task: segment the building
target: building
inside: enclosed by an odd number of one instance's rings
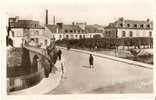
[[[9,30],[10,30],[8,35],[13,41],[13,46],[16,47],[21,47],[21,46],[23,39],[24,39],[28,38],[26,39],[34,38],[35,41],[37,42],[39,41],[37,37],[36,39],[35,37],[41,36],[40,35],[44,34],[44,27],[40,26],[38,21],[30,20],[22,20],[18,18],[20,17],[12,17],[14,18],[9,18],[9,27],[8,25]]]
[[[85,22],[78,23],[72,22],[72,24],[56,23],[55,20],[55,15],[53,18],[53,22],[52,26],[51,24],[48,24],[48,10],[46,10],[45,23],[45,35],[52,39],[59,40],[66,39],[64,38],[69,39],[77,39],[88,38],[92,38],[96,35],[100,35],[98,36],[103,37],[104,27],[100,25],[87,25],[87,23]]]
[[[96,35],[100,35],[100,37],[103,37],[104,28],[98,29],[97,26],[91,25],[87,25],[87,23],[74,23],[73,21],[73,23],[69,25],[61,23],[56,23],[56,25],[45,25],[45,34],[50,34],[48,35],[52,38],[55,38],[55,40],[61,40],[66,38],[67,39],[76,39],[89,38],[93,38],[95,34]]]
[[[119,38],[132,37],[152,37],[153,35],[152,30],[153,32],[153,23],[152,21],[148,19],[143,21],[137,20],[128,20],[123,18],[119,18],[118,20],[112,23],[111,23],[106,27],[105,28],[105,32],[104,36],[107,37],[115,37]]]

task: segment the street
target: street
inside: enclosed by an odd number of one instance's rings
[[[127,64],[104,58],[102,58],[94,56],[94,68],[89,68],[89,54],[86,54],[73,51],[69,50],[70,51],[62,49],[65,66],[65,72],[61,81],[58,87],[48,93],[49,94],[89,94],[116,93],[152,93],[153,91],[153,71],[154,70]]]

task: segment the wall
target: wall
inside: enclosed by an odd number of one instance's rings
[[[133,37],[149,37],[149,32],[151,31],[152,32],[152,30],[140,29],[142,30],[138,29],[118,29],[117,31],[117,35],[118,37],[122,37],[122,31],[125,31],[126,33],[126,37],[130,37],[129,34],[130,31],[134,32],[133,33]],[[152,35],[153,35],[154,34],[152,34]]]
[[[39,60],[37,64],[37,70],[23,75],[19,75],[14,77],[7,77],[7,89],[8,93],[12,91],[20,90],[23,89],[28,88],[35,85],[41,81],[44,76],[44,67],[42,65],[43,62]],[[44,49],[38,49],[30,47],[25,49],[28,50],[29,50],[29,55],[27,56],[29,56],[31,61],[31,65],[32,65],[33,61],[33,58],[36,54],[39,58],[40,59],[50,59],[45,54],[43,50]],[[29,69],[30,67],[30,70],[35,68],[31,68],[34,66],[27,66]],[[24,70],[26,70],[25,68]]]
[[[13,32],[8,33],[10,34],[10,38],[14,41],[13,42],[14,47],[21,47],[23,35],[23,29],[19,28],[13,28],[12,30]]]
[[[64,34],[60,33],[52,33],[52,35],[51,33],[49,37],[51,38],[55,38],[57,40],[61,40],[65,38],[67,38],[67,34],[68,35],[68,39],[80,39],[80,35],[82,39],[83,38],[84,38],[85,35],[85,38],[93,38],[93,36],[98,34],[102,37],[103,37],[103,33],[89,33],[83,34],[85,33],[82,34],[78,33],[80,34],[76,33],[72,34],[74,33],[68,33]],[[61,39],[60,37],[61,35]]]
[[[30,36],[43,35],[44,33],[44,29],[32,29],[28,30],[30,31]]]

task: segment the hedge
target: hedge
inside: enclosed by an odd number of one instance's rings
[[[112,49],[119,46],[135,46],[133,47],[137,48],[135,47],[140,48],[140,46],[147,46],[151,48],[153,48],[153,38],[149,37],[137,37],[133,38],[97,38],[99,39],[95,38],[97,39],[93,38],[79,39],[65,39],[56,41],[57,46],[58,45],[65,46],[69,46],[70,44],[70,47],[77,48],[91,48],[89,49],[93,48],[98,47],[96,48]]]

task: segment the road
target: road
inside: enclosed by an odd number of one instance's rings
[[[97,57],[94,56],[94,67],[96,68],[89,68],[89,61],[88,63],[89,54],[86,54],[73,51],[61,50],[63,51],[63,55],[65,66],[65,73],[58,87],[55,89],[49,92],[48,94],[89,94],[116,93],[149,93],[153,92],[153,71],[154,70],[127,64],[103,58]]]

